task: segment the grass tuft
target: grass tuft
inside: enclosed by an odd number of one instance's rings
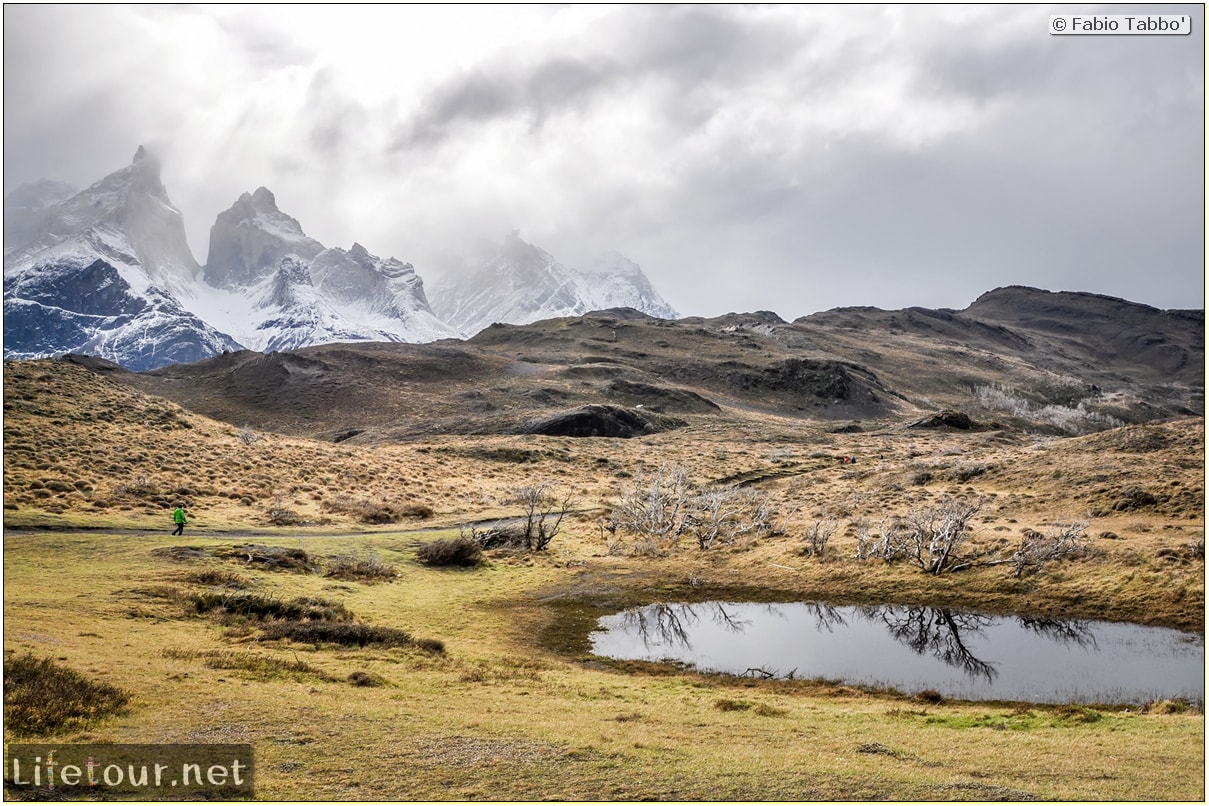
[[[416,639],[402,629],[359,624],[343,623],[338,624],[306,621],[276,621],[265,624],[262,628],[263,635],[270,640],[285,639],[303,643],[366,647],[371,644],[386,647],[412,647],[436,654],[444,653],[444,643],[434,639]]]
[[[122,711],[129,702],[131,696],[120,688],[104,683],[93,682],[74,670],[57,664],[49,658],[38,658],[28,654],[5,660],[3,669],[4,683],[4,729],[16,735],[49,735],[81,728],[96,720]]]
[[[342,604],[314,597],[299,597],[286,602],[273,596],[242,593],[227,593],[218,591],[189,594],[188,600],[199,614],[217,611],[223,614],[240,616],[255,620],[282,619],[313,622],[350,622],[354,615]]]
[[[421,563],[431,566],[447,566],[470,567],[478,565],[483,561],[482,550],[478,542],[467,538],[459,537],[428,542],[420,545],[416,551],[417,558]]]
[[[379,675],[364,671],[359,670],[350,674],[346,680],[353,685],[359,687],[381,687],[387,685],[387,680]]]
[[[327,563],[326,577],[370,583],[393,580],[398,575],[395,566],[383,562],[374,552],[370,551],[360,555],[338,555],[330,557]]]
[[[262,545],[243,544],[215,551],[217,555],[228,559],[242,561],[247,566],[253,566],[267,570],[288,571],[315,573],[319,571],[318,563],[314,561],[304,549]]]

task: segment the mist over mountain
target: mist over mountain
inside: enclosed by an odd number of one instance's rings
[[[469,337],[493,323],[526,324],[549,318],[581,315],[590,311],[628,307],[657,318],[676,319],[678,315],[653,288],[639,266],[615,251],[601,256],[585,269],[577,269],[564,265],[548,252],[522,240],[515,231],[507,236],[502,245],[475,264],[445,276],[433,284],[431,296],[434,312]]]
[[[46,215],[51,205],[75,194],[79,190],[70,184],[43,179],[17,188],[4,196],[4,250],[5,254],[25,246],[47,228]]]

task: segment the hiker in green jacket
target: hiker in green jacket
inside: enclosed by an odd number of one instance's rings
[[[182,504],[178,504],[173,514],[173,520],[176,525],[176,529],[171,533],[174,535],[182,535],[186,520],[186,514]]]

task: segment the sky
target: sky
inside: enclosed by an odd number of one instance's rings
[[[5,4],[3,19],[4,191],[44,177],[83,188],[129,163],[140,144],[159,156],[167,194],[184,215],[191,251],[204,264],[211,224],[243,193],[268,186],[283,211],[326,246],[364,245],[372,254],[410,261],[429,283],[511,230],[574,267],[612,249],[639,263],[660,293],[685,316],[771,309],[787,320],[839,306],[964,308],[985,291],[1012,284],[1105,294],[1165,308],[1205,307],[1205,46],[1203,6],[824,6],[501,5],[57,6]],[[1050,13],[1125,14],[1137,10],[1192,15],[1189,36],[1051,36]]]

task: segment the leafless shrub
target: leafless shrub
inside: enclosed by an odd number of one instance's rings
[[[677,546],[681,537],[687,534],[696,539],[699,548],[707,549],[715,545],[774,534],[776,513],[770,499],[764,493],[732,486],[712,486],[697,490],[683,465],[662,467],[652,478],[639,477],[623,487],[620,501],[611,514],[607,528],[614,537],[618,531],[636,536],[639,541],[635,549],[636,553],[655,554]]]
[[[1193,559],[1205,559],[1205,537],[1202,535],[1188,542],[1187,548],[1190,555]]]
[[[901,545],[898,540],[891,540],[892,536],[897,535],[901,528],[899,516],[891,516],[881,520],[878,525],[878,530],[875,534],[872,524],[866,520],[862,520],[856,524],[856,532],[857,548],[855,554],[856,559],[880,559],[889,564],[902,557]]]
[[[325,575],[332,578],[368,582],[394,579],[397,573],[395,567],[382,561],[374,550],[370,549],[361,554],[336,555],[329,558]]]
[[[989,410],[1004,412],[1036,423],[1050,425],[1072,435],[1084,434],[1123,426],[1124,422],[1114,417],[1086,408],[1086,399],[1074,401],[1070,399],[1060,402],[1037,405],[1022,397],[1013,389],[999,385],[973,387],[973,392],[981,404]]]
[[[497,524],[481,529],[472,524],[459,527],[459,538],[474,541],[483,549],[509,549],[522,548],[526,545],[524,533],[521,529],[496,523]]]
[[[818,519],[804,530],[805,543],[801,551],[802,556],[824,557],[828,542],[838,529],[837,521],[830,519]]]
[[[139,475],[130,480],[116,485],[113,490],[114,497],[120,497],[148,498],[159,494],[157,489],[145,475]]]
[[[1025,530],[1019,547],[1010,558],[1014,576],[1019,578],[1027,574],[1039,572],[1046,563],[1064,558],[1086,554],[1090,545],[1090,540],[1085,533],[1089,523],[1085,521],[1058,525],[1045,534],[1032,530]]]
[[[283,495],[277,495],[268,509],[267,516],[270,523],[279,526],[285,526],[298,525],[304,522],[297,512],[288,507]]]
[[[518,488],[514,492],[513,500],[522,506],[524,523],[523,532],[526,548],[538,551],[544,550],[560,530],[562,522],[573,506],[573,499],[570,493],[556,495],[553,483],[546,479],[537,484]]]
[[[688,528],[695,537],[701,549],[707,549],[718,543],[732,543],[745,536],[764,536],[774,532],[772,505],[765,494],[727,486],[706,488],[692,497],[689,502],[690,514]]]
[[[248,426],[244,426],[237,434],[237,439],[244,444],[249,446],[253,445],[262,439],[262,435],[258,434]]]
[[[620,500],[610,516],[612,529],[649,538],[659,547],[675,547],[689,524],[690,481],[685,466],[663,466],[652,478],[640,476],[623,486]]]

